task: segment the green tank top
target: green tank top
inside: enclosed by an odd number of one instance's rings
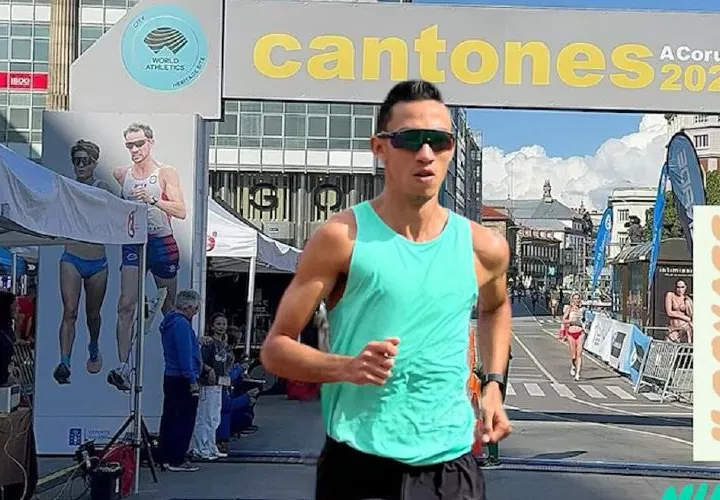
[[[337,305],[328,313],[329,329],[329,352],[356,357],[368,342],[396,336],[400,341],[393,373],[384,386],[331,383],[322,385],[322,411],[328,436],[363,452],[393,459],[411,465],[428,465],[452,460],[470,451],[473,443],[475,416],[466,391],[470,370],[468,360],[470,315],[478,295],[470,222],[449,210],[448,222],[439,236],[429,242],[414,242],[400,235],[386,225],[367,201],[353,207],[357,230],[345,291]]]

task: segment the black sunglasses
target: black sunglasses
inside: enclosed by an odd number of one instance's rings
[[[125,147],[129,150],[132,149],[133,146],[138,148],[143,147],[146,143],[147,141],[143,139],[135,141],[125,143]]]
[[[435,153],[446,151],[452,149],[455,143],[455,138],[453,134],[442,130],[426,129],[408,129],[395,132],[380,132],[375,135],[379,138],[388,138],[394,148],[401,149],[412,152],[418,152],[426,143]]]
[[[74,166],[87,166],[93,163],[92,159],[88,157],[72,157],[72,162]]]

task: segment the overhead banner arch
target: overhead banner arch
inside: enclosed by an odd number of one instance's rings
[[[714,40],[720,15],[707,13],[620,11],[368,3],[229,0],[179,1],[147,0],[138,5],[72,65],[71,108],[78,111],[193,112],[211,120],[221,117],[221,98],[360,102],[379,103],[394,82],[417,77],[439,84],[449,104],[467,107],[486,107],[661,112],[716,112],[720,110],[720,50]],[[128,95],[132,99],[116,99],[117,95]]]

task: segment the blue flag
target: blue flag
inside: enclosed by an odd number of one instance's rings
[[[648,269],[648,290],[652,285],[657,263],[660,245],[662,238],[662,227],[664,215],[666,186],[668,178],[668,172],[667,165],[663,165],[659,180],[653,216],[652,237],[652,243],[650,259]]]
[[[671,139],[667,149],[667,169],[678,214],[684,233],[690,254],[692,257],[693,227],[693,206],[698,205],[705,205],[704,180],[697,154],[690,138],[682,132],[678,132]]]
[[[605,264],[605,256],[606,248],[610,241],[612,229],[612,210],[609,206],[605,211],[602,218],[597,232],[594,250],[593,273],[591,289],[593,293],[596,288],[600,275]]]

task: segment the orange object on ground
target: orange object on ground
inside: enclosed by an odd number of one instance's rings
[[[288,380],[286,386],[286,393],[289,400],[312,401],[319,399],[320,384],[299,382],[297,381]]]
[[[481,456],[483,453],[483,445],[481,440],[482,430],[482,422],[480,409],[481,389],[481,385],[480,381],[474,372],[476,361],[476,349],[475,332],[472,324],[469,329],[469,351],[468,361],[470,369],[470,373],[467,388],[469,398],[476,415],[475,438],[472,449],[472,453],[476,456]]]

